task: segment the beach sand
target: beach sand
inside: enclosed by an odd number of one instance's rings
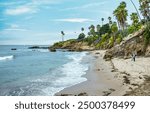
[[[110,61],[105,61],[103,58],[105,51],[101,50],[96,50],[98,51],[93,51],[92,50],[91,55],[95,58],[89,62],[92,62],[89,64],[91,64],[88,71],[86,75],[83,76],[87,78],[87,81],[81,83],[70,87],[63,90],[55,94],[57,96],[114,96],[131,95],[135,95],[138,93],[133,91],[136,91],[140,86],[142,91],[144,86],[146,81],[147,84],[148,83],[150,82],[146,80],[149,80],[150,74],[150,63],[149,65],[150,58],[136,58],[136,62],[132,61],[130,60],[132,59],[123,59],[115,58]],[[147,89],[146,93],[148,93],[149,89]],[[137,90],[139,91],[138,92],[143,92],[141,91]],[[144,95],[145,93],[144,94],[142,93]]]

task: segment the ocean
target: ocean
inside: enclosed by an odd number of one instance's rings
[[[64,52],[61,50],[57,50],[57,52],[49,52],[48,49],[28,49],[29,46],[22,46],[0,45],[0,96],[52,96],[56,93],[66,88],[79,83],[80,83],[87,80],[86,79],[83,75],[85,75],[87,70],[88,70],[90,62],[89,63],[90,55],[89,56],[87,52]],[[11,48],[17,48],[17,50],[11,50]]]

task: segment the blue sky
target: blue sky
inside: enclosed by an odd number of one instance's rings
[[[119,4],[122,0],[0,0],[0,45],[6,45],[10,44],[15,45],[15,44],[24,45],[28,44],[33,45],[39,44],[40,45],[47,44],[49,45],[61,40],[61,36],[60,31],[64,31],[66,35],[65,34],[65,39],[76,38],[81,31],[81,27],[85,27],[85,32],[87,32],[88,28],[91,24],[98,25],[96,24],[101,24],[101,17],[105,18],[105,23],[108,22],[108,16],[111,16],[115,21],[115,18],[112,14],[114,10]],[[131,12],[136,12],[133,6],[130,1],[131,0],[124,0],[127,4],[128,10],[129,10],[129,14],[131,14]],[[136,4],[138,7],[138,0],[133,0]],[[130,23],[131,22],[128,18],[128,22]]]

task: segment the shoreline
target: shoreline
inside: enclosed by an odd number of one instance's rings
[[[105,61],[103,58],[105,51],[103,50],[96,50],[89,53],[96,59],[90,61],[90,65],[88,70],[85,75],[82,75],[87,79],[86,81],[72,86],[64,89],[55,94],[55,96],[115,96],[132,95],[133,90],[137,88],[142,84],[144,83],[145,79],[144,75],[150,73],[150,70],[147,70],[145,73],[145,69],[141,68],[141,69],[138,67],[141,62],[143,62],[142,60],[143,58],[137,58],[137,62],[130,61],[132,60],[130,59],[125,60],[123,59],[115,58],[110,61]],[[144,59],[146,63],[149,59],[150,61],[150,58],[144,58]],[[149,66],[148,64],[146,67]]]
[[[91,61],[90,60],[90,65],[88,70],[85,75],[82,75],[87,79],[86,81],[75,85],[64,89],[61,91],[55,94],[57,96],[73,96],[78,95],[80,96],[85,95],[96,96],[109,95],[111,91],[112,92],[113,92],[117,89],[120,89],[121,85],[122,86],[120,81],[118,79],[114,79],[115,75],[115,73],[113,73],[113,76],[111,71],[114,70],[111,68],[113,68],[110,62],[104,60],[103,58],[105,51],[92,51],[94,52],[90,52],[90,53],[95,59]]]

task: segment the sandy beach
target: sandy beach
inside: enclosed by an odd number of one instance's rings
[[[87,81],[81,83],[65,89],[55,94],[55,95],[60,96],[60,95],[63,96],[117,96],[130,95],[134,95],[139,94],[136,92],[140,92],[139,96],[140,95],[146,95],[144,92],[142,92],[146,90],[147,93],[150,90],[148,89],[143,90],[142,87],[146,88],[142,85],[145,85],[145,83],[149,83],[150,71],[150,64],[148,63],[150,60],[150,58],[144,58],[142,57],[138,58],[137,57],[135,62],[130,59],[123,59],[115,58],[109,61],[105,61],[103,58],[105,51],[99,50],[96,51],[92,51],[91,54],[94,58],[95,59],[91,61],[91,64],[88,71],[86,75],[83,76],[87,78]],[[136,91],[138,88],[138,90],[141,88],[143,91]]]

